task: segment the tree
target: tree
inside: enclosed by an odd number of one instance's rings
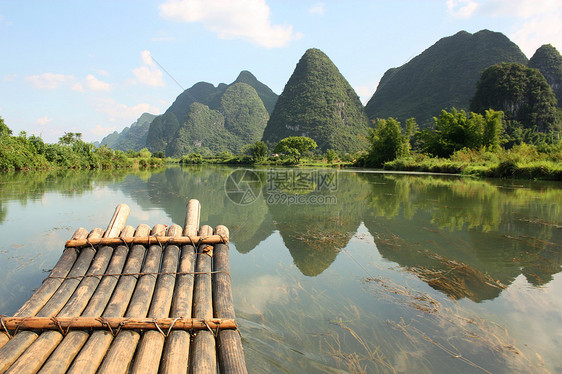
[[[366,159],[367,166],[382,167],[384,163],[409,154],[410,145],[409,140],[409,135],[402,134],[402,130],[398,121],[391,117],[387,119],[376,119],[374,129],[370,129],[370,133],[367,139],[371,142],[371,147]],[[413,133],[416,127],[411,120],[408,126],[408,131]]]
[[[557,119],[556,98],[550,86],[542,74],[536,69],[529,68],[521,64],[511,63],[502,63],[488,68],[483,71],[477,85],[477,90],[470,103],[470,110],[482,114],[488,109],[504,112],[508,128],[520,126],[524,128],[531,128],[536,127],[539,132],[549,132],[561,129]]]
[[[269,151],[267,145],[262,141],[256,141],[251,147],[251,154],[254,160],[254,162],[260,162],[264,161],[267,157]]]
[[[338,156],[338,152],[332,149],[328,149],[326,152],[326,159],[328,163],[332,163]]]
[[[0,137],[4,136],[5,135],[10,135],[12,134],[12,130],[5,124],[1,116],[0,119]]]
[[[303,152],[308,150],[317,148],[317,143],[312,139],[308,137],[302,136],[291,136],[283,139],[278,143],[273,152],[281,153],[295,157],[295,161],[298,163]]]
[[[82,140],[82,133],[65,132],[63,136],[59,138],[59,144],[64,145],[71,145],[75,143],[83,141]]]
[[[438,119],[434,117],[434,129],[427,129],[423,130],[420,136],[423,144],[422,149],[426,152],[439,157],[448,157],[456,151],[464,148],[475,149],[486,147],[491,150],[497,150],[500,146],[500,142],[503,131],[503,112],[495,111],[491,109],[485,111],[485,116],[477,113],[470,113],[469,115],[463,110],[458,112],[454,107],[449,113],[443,109]]]

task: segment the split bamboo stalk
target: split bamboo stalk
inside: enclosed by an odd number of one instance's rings
[[[212,305],[212,293],[211,276],[212,264],[210,252],[213,249],[207,245],[203,245],[198,247],[194,292],[194,301],[193,312],[194,318],[201,318],[205,319],[212,318],[213,314]],[[202,330],[197,332],[193,340],[192,355],[192,363],[191,367],[193,373],[215,373],[217,369],[215,345],[215,336],[209,331]],[[200,236],[211,235],[212,230],[210,226],[205,225],[200,228]]]
[[[226,329],[232,329],[237,327],[234,319],[211,318],[206,320],[193,318],[149,317],[142,318],[124,317],[112,318],[108,317],[5,317],[2,320],[8,329],[15,329],[26,330],[30,329],[47,330],[92,329],[96,329],[147,330],[187,330]]]
[[[64,306],[80,282],[80,278],[76,278],[72,279],[65,279],[61,285],[41,310],[37,314],[37,316],[45,316],[43,317],[55,316]],[[78,277],[83,276],[88,269],[96,252],[95,248],[93,247],[81,249],[79,256],[70,272],[68,274],[67,278]],[[93,230],[89,237],[90,238],[98,238],[103,234],[103,230],[98,228]]]
[[[88,277],[81,280],[75,279],[66,279],[47,303],[37,315],[41,317],[50,317],[56,315],[64,317],[78,316],[87,304],[99,282],[99,278],[93,277]],[[49,331],[42,334],[11,367],[8,373],[36,373],[63,339],[62,333],[58,331]],[[70,277],[84,275],[84,269],[88,269],[86,274],[98,274],[106,270],[113,251],[111,247],[105,246],[95,251],[94,247],[83,249],[68,276]],[[130,211],[126,205],[120,204],[115,211],[104,234],[101,229],[93,230],[89,237],[93,239],[103,236],[118,235],[124,227]]]
[[[57,278],[47,278],[39,288],[27,302],[15,313],[15,316],[34,316],[50,298],[62,283],[62,280],[57,277],[65,277],[69,272],[74,264],[78,256],[78,252],[74,249],[66,249],[52,271],[50,275]],[[4,373],[39,336],[33,332],[23,332],[18,334],[0,348],[0,373]],[[74,233],[73,238],[82,238],[88,236],[87,230],[80,228]]]
[[[224,243],[224,238],[218,235],[199,236],[185,237],[186,236],[175,237],[165,236],[163,235],[158,237],[153,236],[137,238],[135,237],[110,238],[88,239],[84,239],[68,240],[65,244],[66,248],[86,248],[92,246],[92,245],[97,246],[105,245],[114,246],[122,244],[136,244],[147,245],[158,244],[163,246],[167,245],[206,244]]]
[[[130,213],[130,209],[127,205],[122,203],[117,206],[115,211],[110,222],[109,221],[108,227],[104,233],[103,238],[117,238],[123,229],[126,225],[127,219]]]
[[[10,338],[9,337],[6,333],[2,332],[0,334],[0,348],[1,348],[8,342]]]
[[[40,370],[38,374],[53,374],[66,372],[74,359],[88,339],[89,333],[85,331],[79,331],[71,330],[65,337]],[[90,299],[87,307],[82,313],[82,317],[97,317],[101,315],[117,283],[118,278],[114,276],[104,276],[96,289],[94,294]],[[106,273],[112,274],[121,273],[127,256],[128,248],[124,246],[118,246],[114,251]],[[127,226],[122,230],[121,235],[128,236],[132,236],[136,230],[131,226]]]
[[[184,273],[177,276],[170,315],[172,317],[190,317],[192,313],[192,308],[195,262],[196,257],[195,248],[192,244],[182,246],[181,251],[181,255],[178,272]],[[173,330],[167,338],[162,358],[160,372],[167,374],[186,374],[188,371],[190,344],[191,337],[189,332],[185,331]],[[188,202],[183,234],[185,236],[196,236],[199,228],[201,206],[198,200],[192,199]]]
[[[225,244],[216,244],[213,250],[213,306],[214,316],[218,318],[226,318],[235,319],[235,313],[232,295],[231,284],[229,258],[229,247]],[[218,333],[217,340],[217,346],[219,365],[222,374],[247,374],[247,369],[240,335],[238,331],[234,330],[222,330]],[[228,229],[224,226],[220,225],[215,228],[215,234],[219,234],[227,238],[229,237]]]
[[[45,279],[41,286],[39,288],[23,305],[13,316],[34,316],[45,304],[55,292],[63,281],[63,278],[67,276],[78,256],[78,250],[66,248],[55,266],[52,270],[49,277]],[[74,240],[87,238],[88,234],[88,230],[79,227],[74,234],[72,239]]]
[[[117,335],[99,367],[99,372],[104,373],[127,373],[141,335],[135,331],[121,331]],[[126,313],[126,317],[144,317],[147,315],[154,290],[156,281],[156,276],[151,274],[149,275],[141,275],[137,283],[129,306]],[[159,245],[151,245],[148,250],[142,273],[153,273],[158,272],[162,256],[162,247]],[[156,236],[163,233],[164,225],[158,224],[155,225],[151,234]]]
[[[29,331],[24,331],[19,334],[34,335],[35,337],[31,345],[14,361],[10,365],[5,373],[36,373],[62,339],[62,334],[47,334],[42,340],[37,332]],[[76,281],[65,279],[57,290],[37,315],[41,317],[48,317],[55,316],[60,310],[73,292],[77,285]],[[68,274],[68,276],[77,276],[84,275],[87,270],[95,252],[92,248],[80,252],[77,260]],[[93,238],[101,236],[103,232],[101,229],[93,229],[89,236]],[[10,345],[9,342],[6,346]]]
[[[36,373],[63,339],[63,334],[59,331],[48,331],[42,333],[38,338],[13,365],[9,372],[23,372]],[[95,277],[84,278],[69,301],[56,317],[70,317],[79,315],[81,311],[85,306],[98,283],[99,279]],[[102,247],[97,252],[88,273],[96,274],[105,271],[113,250],[111,247]],[[26,317],[31,318],[50,320],[50,317]]]
[[[90,336],[71,366],[68,373],[79,374],[96,373],[96,372],[113,340],[113,336],[111,332],[105,331],[95,331]],[[127,276],[120,276],[116,286],[107,305],[101,317],[122,317],[126,310],[136,285],[137,277],[132,275]],[[123,272],[126,273],[137,273],[140,271],[146,251],[144,246],[140,245],[134,245],[130,251]],[[150,232],[150,227],[142,223],[137,229],[135,233],[135,237],[147,236]],[[95,314],[89,305],[84,312]],[[114,277],[105,277],[102,283],[107,279]],[[102,305],[102,303],[98,303],[95,305]]]
[[[179,248],[175,245],[168,245],[164,251],[161,269],[161,273],[171,273],[173,274],[162,274],[158,276],[154,294],[148,316],[152,318],[165,318],[169,316],[176,277],[174,273],[177,271],[179,256]],[[161,331],[153,330],[145,331],[141,339],[136,353],[131,373],[157,373],[159,366],[165,341],[165,337]],[[180,236],[182,232],[182,228],[177,225],[172,225],[168,230],[168,236]]]

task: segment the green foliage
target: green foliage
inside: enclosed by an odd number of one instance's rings
[[[317,49],[309,49],[301,58],[278,100],[274,110],[263,134],[263,141],[274,143],[291,136],[304,136],[314,139],[322,152],[331,149],[343,152],[353,152],[367,148],[368,120],[358,96],[330,59],[321,51]]]
[[[198,102],[191,104],[184,121],[166,147],[166,155],[172,157],[179,157],[184,154],[194,152],[211,154],[224,151],[237,152],[246,144],[250,144],[260,139],[268,118],[268,113],[254,88],[244,83],[236,83],[223,90],[221,96],[216,98],[218,102],[212,103],[212,108],[204,104]]]
[[[76,144],[82,141],[82,134],[80,133],[66,132],[63,136],[59,138],[59,144],[64,145],[71,145]]]
[[[137,120],[136,122],[125,128],[119,133],[115,132],[106,136],[102,139],[101,144],[113,149],[125,151],[132,150],[137,151],[147,146],[146,145],[147,137],[151,122],[156,118],[156,115],[147,113],[143,113]]]
[[[368,138],[371,144],[371,148],[365,158],[363,166],[380,167],[386,162],[408,155],[410,146],[408,135],[402,133],[400,123],[393,118],[386,119],[378,119],[376,120],[374,129],[370,129],[370,133]],[[412,132],[415,128],[415,122],[410,121],[409,126],[409,131]]]
[[[12,130],[5,124],[1,116],[0,118],[0,137],[7,135],[11,135],[12,134]]]
[[[478,150],[464,149],[455,152],[448,158],[431,157],[424,154],[415,154],[384,163],[384,168],[388,170],[457,173],[488,177],[538,179],[562,180],[562,142],[554,145],[547,145],[539,146],[524,144],[517,145],[507,151],[502,149],[492,152],[484,148]]]
[[[504,112],[509,132],[512,127],[517,127],[519,123],[523,128],[531,128],[536,127],[538,131],[543,132],[560,131],[560,125],[557,121],[556,97],[545,78],[538,70],[527,67],[521,64],[511,63],[503,63],[489,67],[483,71],[480,79],[477,84],[477,89],[470,105],[472,111],[481,113],[490,108]]]
[[[375,93],[366,105],[365,109],[370,119],[394,117],[401,122],[414,116],[422,127],[432,126],[432,117],[442,109],[458,108],[468,110],[470,100],[475,92],[475,86],[483,70],[492,65],[504,62],[512,62],[527,64],[527,59],[520,49],[503,34],[487,30],[483,30],[473,34],[463,31],[442,39],[402,66],[390,69],[383,76]]]
[[[144,158],[149,158],[153,155],[152,154],[147,148],[144,148],[139,151],[139,157]]]
[[[267,158],[269,151],[269,150],[266,144],[262,141],[256,141],[250,148],[250,152],[253,159],[255,163],[263,162]]]
[[[199,82],[179,95],[176,100],[163,115],[155,118],[151,123],[147,138],[146,145],[150,151],[165,151],[166,156],[173,157],[180,157],[185,154],[195,152],[203,154],[211,154],[224,151],[237,152],[245,145],[260,140],[269,117],[268,109],[272,111],[278,96],[266,86],[260,82],[250,72],[242,71],[236,81],[229,85],[220,84],[216,87],[209,83]]]
[[[200,164],[203,162],[203,158],[201,154],[197,153],[192,153],[185,155],[180,159],[180,163],[183,164]]]
[[[443,110],[438,118],[434,118],[434,129],[424,129],[420,135],[423,151],[435,156],[442,157],[447,157],[455,152],[464,148],[475,149],[486,147],[491,150],[497,150],[500,146],[500,139],[503,129],[503,124],[502,119],[503,113],[492,110],[487,110],[485,116],[475,113],[470,113],[469,117],[464,110],[459,112],[454,108],[449,112]]]
[[[556,48],[549,44],[545,44],[539,48],[531,58],[529,62],[529,67],[538,69],[546,79],[548,83],[551,87],[557,99],[558,107],[562,107],[562,57]]]
[[[280,153],[294,157],[297,163],[299,162],[301,157],[302,153],[308,150],[317,148],[317,143],[313,139],[303,136],[292,136],[283,139],[278,143],[274,150],[274,152]]]
[[[93,144],[82,141],[80,133],[66,132],[56,144],[46,144],[40,137],[34,136],[29,137],[23,132],[17,137],[12,136],[6,131],[0,138],[0,170],[26,170],[56,168],[79,169],[107,169],[127,167],[133,167],[135,163],[122,151],[116,151],[103,146],[95,148]],[[147,158],[147,166],[159,166],[163,164],[161,160]]]
[[[338,154],[335,150],[331,149],[328,149],[326,152],[326,159],[328,163],[333,163],[338,156]]]

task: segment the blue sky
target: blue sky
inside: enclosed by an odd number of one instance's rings
[[[162,114],[182,91],[202,80],[213,84],[232,83],[242,70],[249,70],[261,81],[280,94],[300,58],[308,48],[319,48],[329,56],[365,103],[374,92],[379,80],[388,68],[400,66],[442,38],[463,30],[473,33],[483,29],[502,32],[518,45],[529,58],[541,44],[550,43],[562,52],[562,0],[349,0],[345,1],[261,0],[134,0],[62,1],[0,0],[0,115],[16,135],[21,131],[41,136],[47,142],[55,142],[66,132],[81,132],[86,141],[100,140],[103,136],[130,125],[144,112]]]

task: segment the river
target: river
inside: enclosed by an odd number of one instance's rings
[[[231,271],[234,301],[250,373],[331,373],[456,372],[461,373],[562,372],[559,350],[562,345],[562,184],[554,182],[475,179],[457,176],[382,173],[367,170],[309,169],[304,168],[246,169],[221,166],[197,166],[186,168],[174,167],[152,171],[58,171],[0,174],[0,314],[12,315],[35,290],[59,258],[64,244],[77,228],[105,227],[117,204],[126,203],[132,208],[128,224],[184,224],[186,202],[193,197],[201,202],[201,224],[226,225],[230,230]]]

